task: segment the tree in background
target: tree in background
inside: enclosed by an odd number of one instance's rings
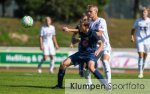
[[[99,6],[99,10],[102,11],[104,11],[105,6],[109,3],[109,0],[97,0]]]
[[[135,18],[136,19],[138,15],[139,9],[139,0],[134,0],[134,6],[133,11],[134,9],[133,13],[134,12],[133,18]]]
[[[104,11],[105,7],[109,2],[109,0],[97,0],[97,1],[99,5],[99,12],[100,10],[99,15],[102,15],[108,22],[109,23],[110,23],[109,18],[106,12]]]
[[[45,1],[43,0],[15,0],[19,7],[18,11],[17,11],[19,16],[17,17],[20,17],[21,15],[21,17],[25,15],[29,15],[34,16],[38,15],[39,11],[41,10],[42,6],[43,5]],[[49,10],[44,10],[47,11]]]
[[[10,0],[0,0],[0,3],[2,7],[2,17],[6,16],[5,15],[5,10],[6,4],[5,3]]]
[[[107,4],[109,0],[15,0],[19,7],[19,9],[17,13],[20,13],[16,15],[19,15],[21,17],[24,15],[30,15],[35,17],[39,16],[37,17],[42,16],[40,17],[47,15],[51,16],[54,20],[57,20],[67,22],[75,21],[81,17],[82,13],[84,13],[86,11],[87,5],[91,4],[95,4],[98,5],[99,9],[102,10],[103,10],[105,5]]]

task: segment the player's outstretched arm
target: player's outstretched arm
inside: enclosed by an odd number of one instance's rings
[[[131,42],[135,42],[135,35],[134,37],[136,29],[133,28],[131,31]]]
[[[63,27],[63,31],[68,32],[79,32],[79,30],[78,29],[74,29],[66,27]]]
[[[95,56],[98,56],[100,52],[101,52],[104,45],[102,41],[100,39],[98,42],[99,47],[98,48],[95,52]]]

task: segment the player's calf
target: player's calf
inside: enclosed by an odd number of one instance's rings
[[[58,78],[57,82],[58,82],[56,86],[57,87],[61,88],[63,85],[63,80],[65,73],[66,68],[70,66],[71,64],[71,60],[72,59],[68,58],[67,59],[63,61],[60,65],[58,73]]]
[[[106,77],[108,83],[111,83],[111,70],[108,60],[102,60],[103,65],[104,69],[104,70]]]
[[[38,73],[42,73],[42,65],[46,59],[43,57],[41,61],[38,65]]]
[[[101,84],[105,86],[106,89],[110,88],[109,87],[109,85],[105,79],[104,79],[102,75],[99,71],[100,70],[95,69],[95,62],[94,61],[90,61],[88,62],[89,66],[88,65],[89,69],[94,75],[101,83]]]

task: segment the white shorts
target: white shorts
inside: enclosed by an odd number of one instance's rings
[[[105,53],[106,54],[109,56],[110,59],[111,55],[111,51],[109,50],[102,50],[98,56],[97,57],[97,61],[99,58],[102,59],[102,57]]]
[[[44,55],[55,55],[55,49],[53,45],[43,45],[44,47],[43,51]]]
[[[137,50],[138,52],[142,52],[146,53],[150,52],[150,44],[145,44],[142,42],[138,42],[136,45]]]

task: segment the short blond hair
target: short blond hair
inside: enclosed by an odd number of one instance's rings
[[[45,17],[45,21],[48,19],[52,20],[51,17],[47,16]]]
[[[149,8],[143,7],[141,10],[141,12],[145,11],[149,11]]]
[[[88,11],[90,8],[94,8],[94,9],[98,14],[98,6],[96,5],[88,5]]]

